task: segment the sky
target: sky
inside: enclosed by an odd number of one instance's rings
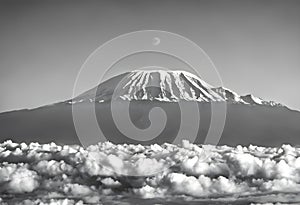
[[[69,0],[26,0],[0,0],[0,112],[26,108],[32,108],[53,103],[71,98],[75,80],[81,66],[92,52],[105,42],[122,34],[145,29],[162,30],[176,33],[186,37],[198,44],[212,59],[220,74],[225,87],[229,88],[240,94],[246,94],[251,93],[256,96],[280,102],[294,109],[300,110],[300,97],[298,89],[300,88],[300,1],[294,0],[222,0],[196,1],[159,0],[145,1],[135,0],[85,1]]]

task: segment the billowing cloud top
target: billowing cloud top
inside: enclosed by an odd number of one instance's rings
[[[190,201],[216,201],[220,200],[231,201],[247,200],[254,203],[295,201],[300,200],[297,194],[300,190],[300,149],[288,145],[284,145],[278,148],[272,148],[252,146],[246,147],[239,146],[235,147],[222,146],[196,145],[185,141],[179,146],[169,144],[144,146],[140,145],[115,145],[109,142],[96,144],[85,149],[77,145],[71,146],[58,146],[53,143],[41,145],[37,143],[25,144],[19,144],[9,141],[0,144],[0,183],[1,203],[39,204],[40,202],[54,204],[68,204],[103,203],[108,200],[121,201],[134,196],[140,200],[157,200],[161,204],[161,199]]]

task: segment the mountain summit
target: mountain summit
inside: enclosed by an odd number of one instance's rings
[[[101,102],[118,99],[133,101],[131,100],[144,100],[168,102],[188,101],[207,102],[225,102],[242,104],[253,105],[282,106],[280,103],[276,103],[272,101],[266,101],[252,95],[241,96],[234,92],[226,88],[220,87],[216,88],[210,85],[200,78],[193,74],[186,71],[176,70],[177,71],[154,70],[135,70],[135,71],[124,73],[114,77],[102,83],[96,87],[86,92],[69,102],[69,103],[90,102]]]
[[[191,106],[190,102],[196,102],[201,116],[197,137],[194,143],[199,144],[203,143],[210,127],[212,112],[211,102],[227,102],[226,121],[219,144],[236,146],[253,144],[265,146],[279,146],[284,143],[300,145],[299,132],[300,112],[291,110],[280,104],[258,98],[252,95],[242,96],[226,88],[220,87],[213,87],[198,77],[185,71],[173,71],[151,70],[145,71],[137,70],[118,75],[107,80],[73,99],[30,110],[22,110],[4,113],[0,113],[0,142],[9,139],[18,142],[31,142],[35,141],[43,143],[55,142],[61,144],[80,144],[72,113],[73,108],[80,110],[83,118],[87,116],[90,110],[94,110],[99,127],[109,141],[119,144],[130,143],[149,144],[171,142],[177,137],[181,123],[181,110],[177,102],[182,102],[181,106]],[[155,138],[136,142],[118,129],[112,116],[111,101],[118,101],[117,112],[129,114],[131,122],[140,129],[147,129],[151,124],[149,113],[153,108],[158,107],[164,110],[167,119],[164,130]],[[182,138],[189,140],[193,133],[190,126],[186,126]],[[91,144],[98,143],[87,138],[86,143]],[[131,102],[129,108],[127,101]]]

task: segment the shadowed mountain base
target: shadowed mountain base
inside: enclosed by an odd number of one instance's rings
[[[292,111],[284,107],[253,106],[240,104],[232,104],[228,103],[225,127],[219,144],[225,145],[247,145],[252,144],[264,146],[279,146],[284,143],[289,143],[295,145],[300,144],[300,113],[296,111]],[[65,103],[60,103],[31,110],[23,110],[4,113],[0,114],[0,142],[9,139],[18,142],[32,142],[36,141],[42,143],[54,142],[60,144],[80,144],[73,122],[72,113],[72,105]],[[131,120],[139,129],[144,129],[150,126],[149,115],[149,111],[154,107],[161,107],[165,111],[167,118],[166,126],[159,136],[151,140],[138,142],[141,144],[151,144],[156,143],[161,144],[165,142],[172,142],[179,131],[181,115],[177,102],[139,101],[132,101],[130,105],[130,114]],[[118,130],[113,121],[110,110],[110,103],[95,103],[95,109],[99,125],[108,140],[114,143],[137,143],[137,142],[125,136]],[[199,131],[195,143],[203,143],[209,128],[211,117],[211,107],[209,103],[198,103],[201,121],[200,120]],[[90,103],[79,103],[73,106],[80,106],[79,109],[89,109]],[[188,127],[183,138],[189,140],[190,135]],[[184,102],[185,106],[189,106],[189,103],[195,102]],[[121,106],[117,109],[128,109]]]

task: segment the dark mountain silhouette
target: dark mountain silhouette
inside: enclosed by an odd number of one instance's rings
[[[251,95],[241,96],[230,90],[222,87],[214,88],[195,75],[182,71],[169,71],[153,70],[151,71],[135,71],[116,76],[102,83],[98,86],[86,92],[71,100],[30,110],[19,110],[0,114],[0,142],[9,139],[18,142],[29,142],[36,141],[42,143],[54,142],[60,144],[79,144],[72,117],[72,106],[85,110],[94,105],[98,123],[105,135],[109,136],[109,140],[115,143],[137,143],[122,134],[113,122],[110,106],[111,102],[117,100],[121,102],[117,109],[127,109],[125,104],[130,102],[130,119],[139,128],[143,129],[150,126],[149,111],[155,107],[161,107],[165,112],[168,118],[165,128],[157,138],[141,143],[145,144],[171,142],[177,134],[180,124],[181,114],[179,108],[179,102],[187,106],[192,103],[197,103],[201,116],[200,128],[195,143],[203,143],[209,127],[211,118],[211,103],[227,103],[227,113],[225,127],[219,144],[236,145],[240,144],[244,145],[253,144],[265,146],[278,146],[286,142],[295,145],[300,144],[300,112],[291,110],[282,104],[271,101],[266,101]],[[189,131],[184,138],[189,139]]]

